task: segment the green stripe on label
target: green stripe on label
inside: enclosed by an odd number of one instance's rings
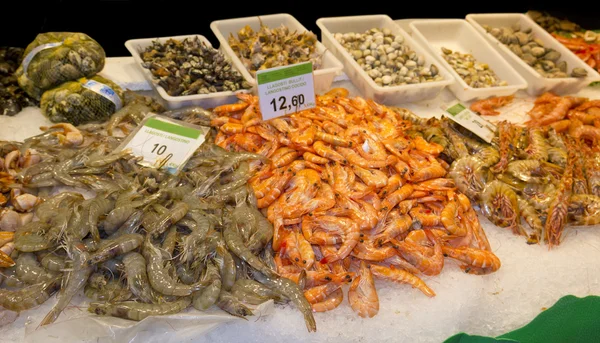
[[[186,127],[171,123],[159,120],[155,118],[151,118],[146,121],[144,126],[177,135],[193,139],[197,139],[201,135],[201,131],[197,130],[193,128]]]
[[[454,116],[458,114],[466,109],[462,104],[459,103],[447,109],[447,112],[453,115]]]
[[[307,74],[312,73],[313,68],[312,66],[312,62],[308,62],[300,64],[284,67],[280,69],[259,71],[257,73],[257,81],[259,85],[260,85],[298,76]]]

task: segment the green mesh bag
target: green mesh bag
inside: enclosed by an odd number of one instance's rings
[[[52,122],[66,122],[78,125],[94,121],[106,121],[111,115],[122,107],[123,99],[123,90],[117,85],[111,81],[99,76],[95,76],[89,79],[83,78],[76,81],[65,82],[60,86],[45,92],[42,96],[40,106],[43,114],[49,118]]]
[[[44,91],[56,87],[65,82],[76,80],[83,77],[91,77],[103,69],[106,57],[103,48],[93,39],[82,33],[56,32],[39,34],[33,42],[29,44],[24,53],[24,58],[16,73],[20,87],[34,99],[39,100]]]

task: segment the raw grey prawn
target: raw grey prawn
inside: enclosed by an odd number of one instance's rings
[[[150,316],[165,315],[177,313],[187,308],[191,303],[190,297],[183,297],[171,302],[167,302],[159,304],[148,304],[132,301],[128,301],[113,303],[102,303],[94,302],[89,304],[88,311],[98,315],[106,315],[118,317],[131,320],[140,321]]]

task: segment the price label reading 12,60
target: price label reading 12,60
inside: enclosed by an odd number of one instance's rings
[[[307,109],[314,108],[316,104],[314,88],[312,62],[306,62],[293,65],[257,71],[257,78],[259,102],[263,119],[266,120]]]

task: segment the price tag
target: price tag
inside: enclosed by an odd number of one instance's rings
[[[465,128],[469,130],[481,138],[488,143],[490,144],[495,134],[496,129],[495,125],[485,120],[478,115],[472,112],[458,101],[454,101],[448,105],[443,105],[442,108],[446,113],[451,114],[448,117]]]
[[[314,89],[312,61],[288,66],[279,67],[263,70],[259,70],[256,75],[258,87],[259,103],[263,119],[266,120],[281,116],[316,107],[315,93]]]
[[[206,127],[195,126],[181,121],[155,115],[151,115],[146,118],[121,146],[119,150],[131,149],[133,155],[143,157],[143,161],[139,162],[142,165],[159,169],[164,168],[172,174],[176,174],[185,164],[195,151],[205,140],[206,135],[210,129]]]

